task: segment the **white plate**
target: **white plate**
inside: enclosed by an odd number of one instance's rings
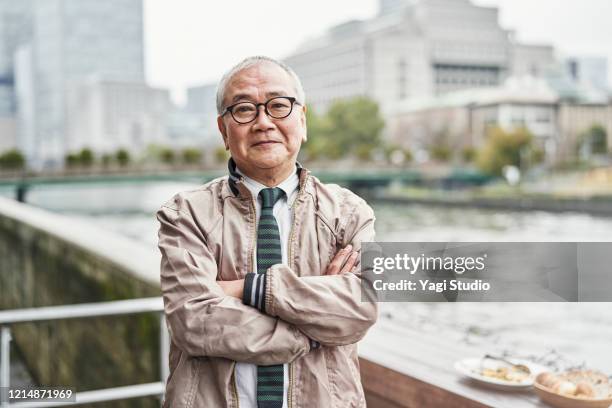
[[[482,369],[487,368],[495,370],[500,367],[508,367],[508,364],[497,360],[478,358],[466,358],[455,363],[454,366],[457,371],[466,376],[493,388],[508,390],[523,390],[532,387],[536,377],[540,372],[549,371],[546,367],[524,360],[509,358],[509,360],[516,364],[523,364],[529,367],[532,375],[519,382],[512,382],[490,377],[484,376],[480,374]]]

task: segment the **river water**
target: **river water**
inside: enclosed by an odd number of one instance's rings
[[[452,341],[475,345],[486,351],[526,357],[563,368],[583,364],[612,374],[612,303],[457,303],[453,304],[433,303],[381,303],[381,317],[418,330],[423,333],[438,333]],[[441,208],[415,205],[386,205],[372,202],[376,215],[377,239],[381,241],[458,241],[477,242],[488,241],[580,241],[610,241],[612,237],[612,219],[572,213],[558,214],[539,212],[520,212]],[[94,185],[96,186],[72,185],[41,187],[29,191],[27,200],[31,204],[68,215],[133,238],[148,246],[155,246],[157,241],[157,223],[153,213],[176,192],[197,187],[193,184],[157,182],[153,183]]]

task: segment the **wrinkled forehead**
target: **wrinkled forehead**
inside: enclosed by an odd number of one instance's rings
[[[293,79],[285,70],[275,64],[267,62],[262,62],[237,72],[231,77],[226,86],[224,98],[224,105],[228,105],[241,100],[262,101],[277,96],[296,96],[296,91]]]

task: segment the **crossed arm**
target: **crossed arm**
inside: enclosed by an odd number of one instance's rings
[[[328,276],[337,275],[350,272],[355,272],[355,268],[359,255],[359,251],[353,251],[352,245],[349,244],[348,246],[338,251],[328,266],[324,275]],[[241,280],[225,281],[219,281],[217,282],[225,294],[242,300],[244,288],[245,279],[239,279]]]
[[[359,340],[376,319],[376,307],[374,303],[360,302],[360,277],[354,269],[358,254],[350,245],[337,253],[323,276],[298,277],[284,265],[275,265],[267,271],[266,312],[241,302],[244,280],[226,282],[216,281],[217,265],[214,256],[206,244],[206,240],[189,215],[178,210],[164,207],[156,214],[160,223],[159,247],[162,254],[161,283],[169,329],[176,346],[193,356],[212,356],[263,365],[287,363],[309,352],[313,340],[327,346],[351,344]],[[355,244],[373,238],[373,220],[362,228],[354,231]]]

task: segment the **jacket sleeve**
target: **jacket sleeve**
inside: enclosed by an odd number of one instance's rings
[[[222,357],[237,361],[263,365],[287,363],[307,353],[310,348],[309,339],[295,327],[278,318],[264,314],[254,308],[245,305],[238,299],[225,295],[221,287],[216,283],[217,273],[217,263],[207,244],[204,235],[189,214],[178,209],[163,206],[157,213],[157,218],[160,223],[159,236],[159,248],[161,252],[161,285],[167,322],[173,342],[190,356],[201,356]]]
[[[377,305],[367,283],[362,287],[362,272],[350,272],[339,275],[327,276],[311,276],[299,277],[285,265],[278,264],[269,268],[266,274],[266,282],[264,300],[264,309],[267,314],[277,317],[296,326],[311,339],[327,346],[334,346],[352,344],[361,340],[371,326],[377,321]],[[344,232],[343,246],[350,244],[357,250],[361,251],[361,243],[374,241],[374,213],[364,200],[360,200],[353,212],[348,218]]]

